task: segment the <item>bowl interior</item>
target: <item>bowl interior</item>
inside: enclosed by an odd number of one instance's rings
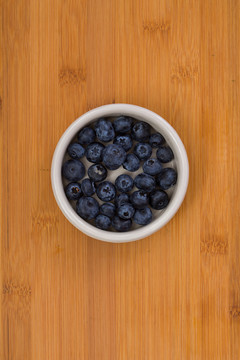
[[[65,131],[58,144],[55,151],[52,164],[52,183],[54,194],[60,208],[71,223],[86,234],[101,240],[116,242],[123,242],[136,240],[149,235],[161,227],[172,218],[179,207],[184,197],[186,191],[188,180],[188,162],[186,152],[182,143],[179,137],[175,131],[166,121],[156,114],[146,109],[137,106],[125,104],[110,104],[94,109],[83,115],[78,119]],[[65,195],[64,188],[68,182],[64,179],[62,179],[61,172],[62,163],[70,157],[66,153],[67,146],[76,136],[80,129],[95,122],[100,117],[104,117],[113,118],[122,115],[127,115],[132,117],[137,120],[141,120],[149,123],[155,131],[161,132],[174,153],[174,159],[171,163],[163,164],[163,167],[172,167],[178,172],[178,180],[175,186],[166,191],[169,195],[170,201],[167,207],[163,210],[156,210],[152,209],[153,215],[153,220],[149,225],[141,226],[134,224],[130,231],[122,233],[100,230],[93,225],[80,218],[75,211],[75,203],[68,200]],[[108,171],[108,176],[106,180],[114,182],[117,176],[124,173],[128,173],[134,178],[138,173],[142,172],[142,168],[135,172],[131,173],[130,173],[122,167],[114,171]],[[92,164],[84,157],[82,161],[87,169]],[[100,205],[102,202],[94,194]],[[153,158],[157,150],[153,149]],[[132,191],[138,190],[135,187]]]

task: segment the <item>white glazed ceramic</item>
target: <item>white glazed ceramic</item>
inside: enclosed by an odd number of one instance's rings
[[[61,210],[67,219],[77,228],[89,236],[104,241],[118,243],[134,241],[148,236],[160,229],[173,217],[179,208],[184,198],[188,186],[189,170],[188,158],[183,144],[177,133],[168,122],[154,112],[138,106],[127,104],[111,104],[96,108],[86,113],[81,116],[69,126],[60,139],[55,150],[52,162],[51,175],[52,186],[55,198]],[[62,164],[66,149],[70,142],[80,129],[95,121],[101,117],[119,116],[120,115],[127,115],[139,120],[147,122],[157,131],[159,131],[165,138],[167,142],[172,149],[175,157],[174,164],[178,174],[178,179],[168,206],[164,211],[159,211],[158,215],[149,225],[140,227],[130,231],[121,233],[101,230],[88,223],[78,216],[65,196],[61,173]]]

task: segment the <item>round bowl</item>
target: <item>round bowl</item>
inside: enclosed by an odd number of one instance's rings
[[[160,229],[173,217],[179,208],[184,198],[188,186],[189,170],[188,158],[183,144],[177,133],[170,124],[157,114],[147,109],[138,106],[127,104],[109,104],[91,110],[81,116],[69,126],[60,139],[56,147],[53,157],[51,169],[51,179],[54,196],[61,210],[66,218],[77,228],[84,233],[93,238],[104,241],[116,243],[120,243],[134,241],[148,236]],[[82,128],[97,120],[98,118],[103,117],[119,116],[120,115],[126,115],[149,123],[153,128],[164,136],[168,144],[172,149],[175,157],[173,166],[177,169],[178,179],[171,196],[168,206],[158,214],[154,220],[148,225],[122,233],[109,231],[101,230],[90,224],[78,216],[65,195],[61,172],[62,165],[68,145],[78,132]],[[118,175],[122,172],[127,172],[122,167],[116,171]]]

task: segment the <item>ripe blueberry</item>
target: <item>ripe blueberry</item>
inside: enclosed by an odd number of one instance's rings
[[[148,159],[151,155],[152,153],[152,149],[150,145],[146,143],[137,143],[134,148],[134,152],[140,160],[144,160]]]
[[[143,165],[143,169],[144,173],[154,176],[161,172],[162,168],[162,166],[159,160],[154,158],[149,158],[151,159],[146,160]]]
[[[174,156],[174,155],[171,148],[168,146],[162,146],[158,148],[156,155],[159,161],[163,163],[167,163],[173,160]]]
[[[68,146],[67,151],[69,155],[72,159],[79,159],[83,157],[85,153],[85,150],[83,146],[78,143],[73,143]]]
[[[153,176],[143,173],[141,173],[136,176],[134,180],[134,183],[136,187],[147,192],[150,192],[155,189],[156,184],[155,179]]]
[[[114,139],[113,143],[122,146],[125,151],[126,151],[130,150],[133,144],[132,140],[130,136],[131,135],[119,135]]]
[[[72,181],[78,181],[82,179],[84,177],[85,173],[85,167],[81,161],[75,159],[73,160],[69,160],[64,163],[62,167],[62,174],[67,180]]]
[[[148,194],[142,190],[138,190],[138,191],[133,192],[130,197],[130,200],[133,205],[135,208],[136,209],[141,209],[148,205]]]
[[[109,218],[113,218],[114,214],[115,216],[116,209],[115,205],[112,203],[105,203],[100,206],[100,214],[102,214],[108,216]]]
[[[93,163],[98,163],[102,161],[102,156],[103,150],[105,147],[103,144],[95,142],[88,145],[86,151],[86,156],[87,160]]]
[[[114,199],[116,195],[116,189],[114,185],[110,182],[109,181],[105,181],[101,183],[97,186],[97,192],[96,190],[97,195],[101,200],[106,202],[110,201]]]
[[[90,220],[94,218],[98,215],[99,211],[99,205],[96,199],[89,197],[83,196],[77,201],[76,210],[79,216],[83,218],[85,220]]]
[[[140,161],[138,157],[134,154],[127,154],[126,159],[123,164],[123,168],[131,172],[133,172],[137,171],[140,167]]]
[[[114,121],[113,125],[116,133],[119,134],[124,134],[130,131],[131,129],[132,123],[132,119],[129,117],[125,116],[121,116],[117,118]]]
[[[177,175],[176,171],[172,168],[164,168],[156,178],[157,182],[157,183],[161,189],[166,190],[170,188],[172,186],[176,184],[177,180]]]
[[[125,160],[126,156],[126,152],[125,151],[120,145],[114,144],[109,144],[111,145],[107,145],[105,149],[103,151],[103,162],[107,168],[111,170],[115,170],[121,166]]]
[[[149,139],[149,143],[152,147],[153,148],[157,148],[164,144],[165,140],[163,136],[159,133],[155,133],[151,135]]]
[[[112,221],[112,224],[113,228],[119,232],[122,232],[130,230],[132,223],[131,219],[126,220],[119,218],[121,217],[115,216],[114,217]]]
[[[72,182],[74,183],[69,183],[65,188],[65,193],[68,199],[71,200],[76,200],[80,198],[82,194],[81,185],[78,183]]]
[[[121,174],[123,175],[118,176],[116,180],[115,181],[115,185],[117,189],[119,192],[123,192],[125,193],[131,191],[134,185],[133,179],[130,176],[126,174]]]
[[[154,190],[150,195],[149,201],[152,208],[158,210],[160,210],[164,208],[168,205],[169,201],[169,199],[167,193],[161,190]]]
[[[88,169],[88,174],[89,178],[95,182],[99,182],[104,180],[107,176],[107,169],[101,164],[93,164],[95,165],[91,165]]]
[[[107,142],[112,141],[115,135],[115,132],[112,124],[111,121],[108,120],[103,118],[101,118],[95,123],[95,127],[96,135],[99,141]]]
[[[143,141],[148,141],[150,134],[150,126],[148,123],[141,121],[135,124],[132,129],[132,136],[135,140],[141,142],[139,141],[145,142]]]
[[[111,225],[111,220],[108,216],[100,214],[95,218],[95,226],[98,228],[103,230],[107,230]]]
[[[125,203],[118,207],[117,212],[118,216],[123,219],[131,219],[133,216],[135,212],[135,210],[132,204],[128,203]]]
[[[92,128],[88,127],[84,127],[78,134],[78,142],[83,145],[87,145],[93,142],[94,142],[96,136],[95,132]]]
[[[95,192],[95,185],[93,181],[88,178],[87,178],[82,181],[81,186],[82,191],[85,196],[92,196]]]
[[[142,209],[136,210],[133,220],[139,225],[145,225],[149,224],[152,220],[152,212],[149,207],[145,207]]]

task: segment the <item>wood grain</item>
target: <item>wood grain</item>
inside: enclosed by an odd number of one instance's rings
[[[0,287],[1,291],[0,322],[0,358],[4,360],[88,360],[169,359],[238,360],[240,356],[240,237],[239,231],[240,215],[239,195],[240,187],[240,104],[239,100],[240,62],[240,2],[236,0],[223,1],[131,0],[37,0],[31,1],[1,0],[1,55],[0,59],[1,79],[0,91],[1,207]],[[62,215],[53,197],[50,181],[50,170],[52,154],[61,134],[72,121],[86,111],[101,104],[125,102],[147,107],[165,117],[179,133],[187,149],[190,163],[190,183],[184,203],[172,221],[152,236],[134,243],[118,245],[105,243],[89,238],[75,229]]]

